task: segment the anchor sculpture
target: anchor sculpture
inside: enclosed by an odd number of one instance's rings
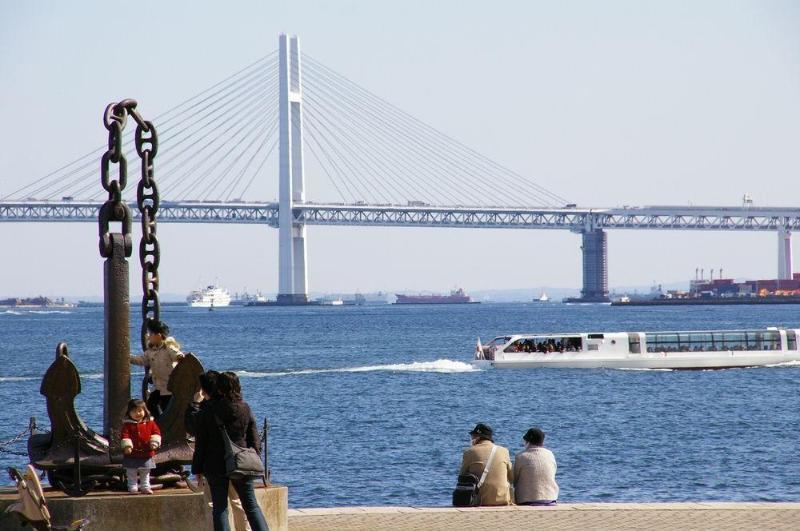
[[[126,405],[130,397],[129,271],[127,258],[132,253],[131,226],[132,212],[121,196],[127,180],[127,161],[122,149],[122,133],[129,116],[136,121],[135,146],[141,160],[142,176],[137,188],[137,205],[141,214],[142,236],[139,248],[143,290],[141,339],[142,349],[146,348],[147,321],[161,317],[158,299],[160,249],[156,234],[156,216],[159,204],[158,189],[154,178],[153,163],[158,145],[155,127],[138,113],[136,101],[129,99],[108,105],[104,113],[104,124],[109,133],[108,149],[101,159],[101,183],[109,197],[99,211],[100,253],[104,261],[104,428],[102,436],[90,429],[75,410],[74,399],[81,391],[80,375],[69,356],[66,343],[58,343],[55,360],[46,372],[41,385],[41,393],[46,396],[51,432],[31,435],[28,442],[28,451],[33,466],[46,471],[50,484],[72,495],[81,495],[98,486],[112,487],[121,484],[124,475],[120,445],[120,432]],[[154,459],[157,466],[153,481],[167,483],[188,477],[181,466],[191,462],[193,449],[184,425],[184,411],[199,388],[198,376],[203,372],[202,363],[189,352],[174,368],[167,385],[173,396],[166,409],[156,420],[162,432],[162,444]],[[122,233],[109,232],[110,222],[121,223]],[[118,179],[110,179],[111,164],[117,165]]]

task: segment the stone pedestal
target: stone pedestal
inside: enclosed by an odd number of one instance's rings
[[[88,529],[123,531],[212,531],[211,510],[202,493],[194,493],[186,489],[169,489],[162,492],[157,490],[154,495],[130,495],[123,493],[95,492],[79,498],[70,498],[60,492],[46,492],[46,499],[54,525],[65,525],[77,519],[88,518],[92,521]],[[283,486],[272,486],[267,488],[256,488],[256,495],[271,531],[288,531],[288,488]],[[16,530],[20,528],[16,520],[9,515],[0,515],[0,530]],[[17,499],[16,492],[7,491],[0,494],[0,513]]]

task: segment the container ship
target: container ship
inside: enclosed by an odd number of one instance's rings
[[[451,291],[449,295],[411,295],[395,294],[397,301],[393,304],[475,304],[479,302],[472,301],[471,297],[466,294],[462,288]]]

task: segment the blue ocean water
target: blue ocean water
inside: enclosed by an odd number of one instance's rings
[[[497,442],[519,452],[525,429],[537,424],[547,432],[546,445],[556,453],[562,501],[646,501],[735,500],[800,501],[800,468],[798,448],[800,366],[712,371],[549,370],[476,370],[469,365],[477,335],[486,340],[499,333],[551,331],[633,331],[797,326],[800,322],[799,306],[643,308],[549,304],[484,304],[456,306],[398,306],[192,309],[166,306],[161,313],[186,351],[195,352],[207,368],[240,372],[246,398],[259,418],[269,417],[272,477],[275,482],[288,485],[291,507],[366,505],[447,505],[470,427],[482,420],[495,428]],[[66,341],[82,376],[83,391],[77,401],[80,414],[93,429],[102,430],[103,309],[79,308],[60,312],[0,311],[0,443],[25,429],[30,415],[47,427],[45,400],[39,393],[40,379],[52,360],[57,342]],[[0,466],[23,465],[25,458],[0,452]],[[139,388],[140,374],[134,374],[134,390]]]

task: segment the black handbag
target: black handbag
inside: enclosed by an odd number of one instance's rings
[[[452,501],[453,506],[458,507],[475,507],[480,506],[480,488],[483,484],[491,468],[492,463],[497,447],[498,446],[494,445],[488,458],[480,479],[473,474],[464,474],[458,476],[457,485],[453,492]]]
[[[216,415],[214,415],[216,422],[220,429],[223,441],[226,476],[232,479],[240,479],[252,477],[264,477],[264,467],[259,454],[254,448],[240,446],[232,442],[224,425]]]
[[[452,505],[455,507],[474,507],[480,505],[480,498],[478,486],[479,478],[473,474],[464,474],[458,476],[457,483],[452,495]]]

